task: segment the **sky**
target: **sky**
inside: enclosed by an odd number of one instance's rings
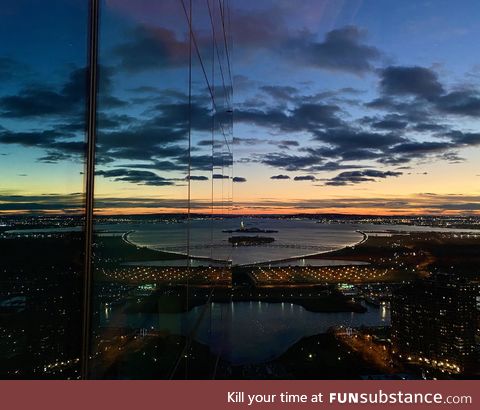
[[[459,0],[453,8],[451,1],[335,0],[243,0],[193,0],[191,11],[189,0],[105,0],[101,2],[97,150],[95,189],[98,214],[184,212],[188,203],[194,212],[239,213],[463,214],[480,213],[480,57],[476,51],[480,30],[480,8],[477,1]],[[0,9],[0,212],[78,212],[83,197],[88,9],[85,0],[10,1]],[[189,36],[188,20],[191,14],[193,37]]]

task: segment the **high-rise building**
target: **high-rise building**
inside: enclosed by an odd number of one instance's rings
[[[427,279],[422,280],[403,286],[394,293],[392,300],[392,338],[394,351],[403,359],[433,367],[452,373],[470,373],[476,370],[477,353],[476,338],[478,314],[477,305],[477,299],[479,292],[478,284],[470,282],[464,278],[449,274],[435,274]]]

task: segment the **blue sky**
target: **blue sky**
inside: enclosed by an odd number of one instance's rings
[[[101,17],[97,196],[113,199],[106,212],[150,212],[150,201],[158,199],[158,211],[180,210],[186,196],[188,122],[192,120],[191,193],[197,209],[207,209],[210,201],[235,201],[235,212],[300,212],[304,210],[355,212],[419,213],[474,212],[480,210],[479,174],[480,60],[475,46],[480,34],[479,5],[474,1],[421,1],[231,1],[225,3],[193,1],[193,30],[201,61],[193,49],[192,115],[188,115],[188,30],[181,0],[111,0],[102,2]],[[87,9],[84,1],[62,1],[11,1],[0,13],[0,76],[4,85],[0,93],[0,169],[6,181],[0,189],[2,211],[20,208],[12,202],[32,203],[29,198],[43,193],[59,195],[53,210],[69,208],[67,195],[83,191],[82,144],[84,136],[84,92],[87,34]],[[224,4],[230,15],[222,24],[220,4]],[[231,67],[229,74],[224,39],[227,43]],[[229,108],[233,108],[234,127],[231,131]],[[208,85],[217,100],[213,108]],[[215,29],[216,46],[212,39],[212,23]],[[211,161],[212,141],[216,161]],[[233,81],[233,99],[228,95]],[[223,38],[223,24],[228,36]]]

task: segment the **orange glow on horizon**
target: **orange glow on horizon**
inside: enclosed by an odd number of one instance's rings
[[[380,208],[348,208],[348,211],[344,208],[293,209],[277,208],[254,209],[250,208],[238,209],[225,212],[213,212],[214,215],[222,216],[267,215],[287,215],[310,214],[330,214],[353,215],[380,216],[404,216],[427,215],[461,216],[462,215],[480,215],[480,211],[474,211],[467,213],[459,211],[446,210],[435,212],[420,208],[406,210],[394,209],[388,210]],[[95,214],[104,216],[123,215],[173,214],[187,214],[187,210],[183,209],[147,208],[109,208],[95,210]],[[205,214],[207,215],[212,214],[211,208],[200,208],[189,211],[193,214]]]
[[[409,216],[426,215],[451,216],[474,215],[480,215],[480,211],[464,212],[452,210],[446,210],[434,212],[430,209],[420,208],[405,210],[398,209],[366,208],[352,208],[347,209],[343,208],[324,208],[312,209],[280,208],[268,208],[262,209],[246,208],[220,212],[217,208],[212,214],[211,208],[197,208],[189,212],[193,215],[197,214],[208,215],[227,216],[264,215],[271,215],[328,214],[351,215],[380,216]],[[95,210],[95,216],[116,216],[167,214],[183,214],[187,215],[188,211],[184,208],[140,208],[104,208]],[[51,211],[37,211],[38,214],[51,215],[64,215],[81,216],[83,211],[79,210],[73,212]],[[33,212],[26,210],[20,210],[15,212],[7,211],[0,211],[0,215],[27,215]]]

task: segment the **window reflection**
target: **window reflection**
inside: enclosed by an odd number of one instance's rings
[[[92,313],[92,326],[86,332],[90,356],[82,355],[82,378],[376,378],[371,370],[393,378],[462,378],[478,374],[478,198],[474,194],[478,140],[478,74],[474,52],[478,29],[474,24],[446,39],[444,24],[417,25],[415,19],[431,21],[431,6],[416,3],[413,21],[406,2],[365,4],[354,2],[236,2],[234,17],[236,45],[236,139],[233,134],[230,4],[229,0],[107,0],[101,3],[97,139],[90,136],[93,116],[89,115],[89,145],[85,143],[85,107],[93,82],[87,83],[87,50],[87,2],[75,0],[34,2],[5,1],[0,10],[0,173],[0,376],[7,378],[79,378],[82,318],[80,277],[87,283],[93,270],[93,296],[84,294]],[[434,11],[454,25],[476,17],[466,1],[453,12],[440,4]],[[92,242],[90,210],[95,197],[94,237]],[[95,172],[91,171],[92,141],[96,143]],[[89,146],[88,165],[84,169],[85,145]],[[90,194],[92,176],[95,180],[95,193]]]
[[[102,9],[99,104],[95,202],[96,206],[94,252],[94,328],[92,338],[91,378],[175,378],[212,377],[216,358],[206,345],[198,342],[197,332],[209,318],[214,289],[227,298],[231,284],[229,245],[223,242],[223,218],[230,210],[232,177],[231,77],[228,72],[221,14],[218,2],[195,2],[173,0],[164,2],[148,1],[142,3],[142,13],[137,13],[137,2],[106,3]]]
[[[83,261],[84,239],[82,229],[84,221],[84,199],[83,180],[85,127],[86,51],[88,11],[86,2],[28,1],[3,1],[0,13],[0,78],[2,85],[0,93],[0,222],[0,377],[25,379],[50,378],[79,378],[81,327],[81,278],[84,270]]]

